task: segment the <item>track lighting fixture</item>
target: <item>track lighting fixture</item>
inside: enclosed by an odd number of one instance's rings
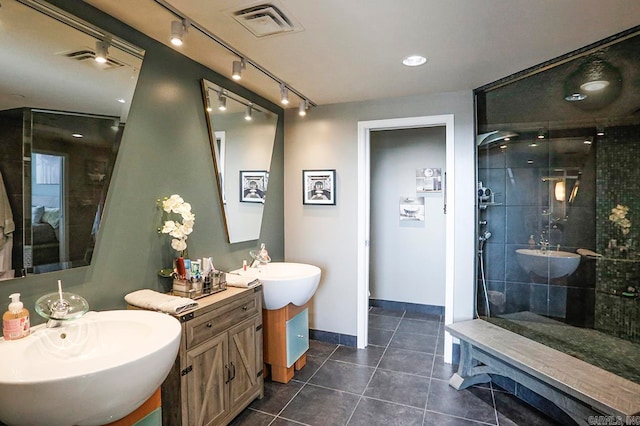
[[[289,103],[288,88],[283,84],[281,84],[280,87],[281,99],[281,103],[284,105],[288,105]]]
[[[232,78],[237,81],[242,79],[242,71],[250,64],[252,68],[278,84],[281,90],[281,104],[287,105],[289,91],[297,97],[304,100],[304,110],[317,105],[293,87],[287,85],[279,78],[271,72],[222,39],[198,22],[193,20],[182,11],[173,6],[168,0],[155,0],[155,3],[162,7],[176,18],[171,24],[171,42],[176,45],[181,45],[184,40],[184,36],[188,29],[193,29],[220,46],[239,59],[232,62]]]
[[[95,56],[95,61],[99,63],[105,63],[107,62],[108,52],[108,48],[110,45],[107,41],[103,41],[100,40],[96,41]]]
[[[239,80],[243,77],[241,75],[243,68],[244,70],[246,66],[245,61],[242,57],[242,59],[238,61],[233,61],[232,68],[232,78],[235,80]]]
[[[226,111],[227,107],[226,106],[226,97],[219,95],[218,100],[218,110],[222,111]]]
[[[250,121],[252,120],[252,108],[249,104],[246,108],[245,116],[245,120]]]
[[[306,99],[302,99],[299,105],[299,112],[298,112],[300,116],[306,116],[306,111],[308,108],[308,102]]]
[[[211,105],[211,100],[209,95],[207,92],[206,97],[206,111],[210,113],[211,111],[212,113],[213,109]]]
[[[184,41],[184,36],[187,32],[188,26],[188,20],[184,19],[180,21],[172,21],[171,26],[171,37],[170,42],[175,46],[181,46]]]

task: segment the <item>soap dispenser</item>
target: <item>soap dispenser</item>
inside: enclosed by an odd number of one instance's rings
[[[529,242],[528,240],[529,248],[530,249],[535,249],[536,244],[535,242],[534,235],[530,235]]]
[[[28,336],[30,331],[30,324],[29,311],[25,308],[20,300],[20,293],[15,293],[10,295],[11,302],[8,307],[8,311],[5,312],[3,316],[3,336],[5,340],[16,340]]]

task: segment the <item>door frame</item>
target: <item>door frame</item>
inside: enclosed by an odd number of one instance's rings
[[[357,348],[365,348],[368,343],[369,272],[370,201],[370,135],[372,131],[445,126],[446,139],[446,153],[443,196],[444,200],[445,217],[445,324],[453,323],[454,269],[454,237],[455,189],[453,184],[454,180],[454,114],[445,114],[441,115],[410,117],[364,121],[358,121],[358,168],[357,249]],[[452,336],[445,332],[444,357],[445,362],[451,363],[452,355]]]

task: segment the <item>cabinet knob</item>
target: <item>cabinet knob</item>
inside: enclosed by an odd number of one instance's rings
[[[297,337],[300,338],[304,338],[305,336],[301,334],[298,334]]]
[[[245,304],[242,308],[243,311],[247,311],[248,310],[248,306],[246,305]]]
[[[206,324],[207,329],[208,328],[211,328],[212,327],[212,323],[210,322]]]

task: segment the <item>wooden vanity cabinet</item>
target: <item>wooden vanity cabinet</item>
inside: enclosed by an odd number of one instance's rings
[[[162,386],[162,402],[163,424],[168,426],[183,425],[226,425],[255,399],[264,397],[263,376],[262,286],[249,289],[229,288],[224,291],[198,300],[200,305],[197,309],[176,316],[182,323],[182,335],[179,353],[174,366]]]

